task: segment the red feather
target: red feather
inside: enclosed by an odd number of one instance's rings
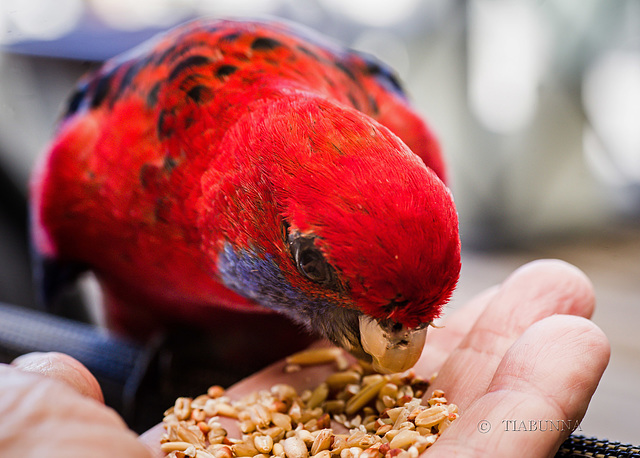
[[[111,60],[81,83],[55,138],[33,177],[32,196],[35,246],[45,257],[84,263],[96,272],[111,300],[110,316],[112,325],[137,329],[142,316],[153,326],[176,319],[203,323],[220,316],[219,309],[261,311],[254,301],[224,286],[217,259],[227,242],[237,249],[254,249],[274,259],[288,283],[310,297],[319,297],[411,326],[434,319],[456,284],[460,268],[457,218],[451,195],[441,180],[446,179],[444,162],[436,138],[408,103],[393,77],[377,63],[319,38],[304,38],[302,33],[272,22],[198,21],[176,29],[123,56]],[[336,271],[344,288],[330,292],[300,276],[283,241],[281,222],[284,217],[295,231],[316,234],[318,246]]]

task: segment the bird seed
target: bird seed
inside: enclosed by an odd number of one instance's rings
[[[238,400],[231,400],[222,387],[214,385],[204,394],[195,398],[181,397],[165,412],[163,421],[165,430],[161,440],[161,450],[171,458],[232,458],[243,457],[266,458],[415,458],[434,443],[440,435],[459,415],[457,405],[449,403],[441,390],[436,390],[421,402],[430,383],[410,370],[404,373],[383,375],[374,372],[369,365],[361,362],[350,365],[342,350],[336,348],[305,350],[286,359],[285,371],[292,372],[291,367],[333,363],[337,370],[312,390],[305,390],[299,393],[290,385],[280,384],[254,392]],[[240,438],[231,438],[219,421],[220,416],[236,419],[242,434]],[[345,428],[349,432],[343,433],[332,427],[332,422]]]

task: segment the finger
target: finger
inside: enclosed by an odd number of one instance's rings
[[[415,366],[416,372],[428,378],[437,373],[451,353],[460,343],[468,333],[491,300],[497,292],[498,288],[492,287],[477,295],[463,307],[454,311],[435,327],[430,329],[426,344],[420,359]]]
[[[30,372],[35,373],[64,382],[78,392],[84,395],[103,403],[104,399],[100,386],[94,376],[80,362],[69,356],[61,353],[52,352],[46,353],[38,353],[36,352],[23,355],[15,359],[11,364],[25,372]]]
[[[556,315],[542,320],[529,328],[505,354],[486,393],[464,411],[459,419],[447,430],[430,450],[429,456],[452,456],[454,451],[459,456],[551,456],[571,432],[577,428],[609,360],[610,348],[607,338],[593,323],[581,317]]]
[[[594,308],[594,293],[590,282],[580,270],[564,262],[552,260],[544,260],[528,264],[514,272],[501,286],[469,332],[451,354],[440,370],[438,378],[434,381],[434,388],[443,389],[449,398],[463,409],[485,392],[499,363],[507,350],[520,335],[532,324],[548,316],[555,314],[568,314],[586,317],[590,317]]]
[[[44,456],[54,458],[88,456],[97,458],[114,456],[132,458],[149,457],[148,450],[137,441],[137,436],[127,428],[122,419],[111,409],[85,396],[81,395],[67,384],[54,379],[23,371],[9,365],[0,365],[0,418],[4,420],[0,429],[0,448],[2,456]]]

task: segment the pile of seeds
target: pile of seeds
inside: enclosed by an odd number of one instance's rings
[[[207,393],[195,398],[178,398],[173,406],[166,411],[164,417],[165,433],[162,438],[161,449],[171,458],[232,458],[237,457],[276,458],[414,458],[435,442],[438,437],[458,416],[456,404],[448,404],[443,391],[435,390],[424,406],[421,400],[430,384],[412,371],[399,374],[381,375],[362,363],[349,364],[340,350],[333,348],[304,351],[289,358],[285,371],[294,371],[305,365],[334,362],[339,369],[314,389],[297,392],[291,385],[277,384],[268,389],[257,391],[235,401],[230,399],[223,388],[213,385]],[[230,438],[220,422],[220,416],[237,419],[242,438]],[[332,421],[345,427],[345,434],[333,430]]]

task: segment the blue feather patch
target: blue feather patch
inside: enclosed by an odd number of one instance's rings
[[[285,278],[271,255],[267,254],[261,257],[253,250],[242,249],[236,252],[232,246],[227,243],[218,258],[218,270],[225,285],[240,295],[249,298],[266,307],[287,316],[295,322],[304,325],[308,330],[312,328],[312,320],[321,318],[327,310],[335,307],[326,300],[307,296],[304,292],[294,288]]]

